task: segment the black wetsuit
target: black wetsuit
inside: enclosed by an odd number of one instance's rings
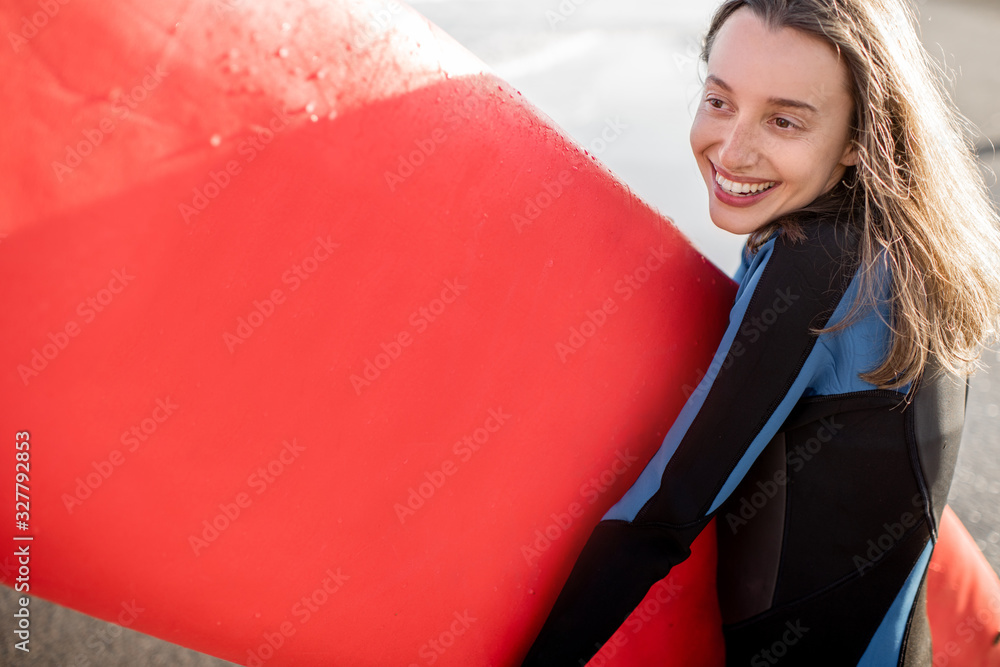
[[[714,515],[719,542],[718,587],[728,665],[932,665],[925,596],[927,567],[953,473],[964,416],[967,382],[929,370],[911,387],[882,391],[857,376],[880,365],[890,343],[884,288],[879,303],[839,333],[812,334],[809,330],[841,321],[858,295],[857,239],[831,220],[805,223],[806,240],[794,243],[780,233],[745,258],[736,276],[740,284],[727,331],[710,367],[640,477],[594,529],[524,664],[536,667],[582,666],[617,629],[655,583],[690,554],[689,545]]]

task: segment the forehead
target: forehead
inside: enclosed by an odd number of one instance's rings
[[[708,74],[724,81],[736,93],[752,97],[794,99],[808,102],[822,109],[825,105],[851,103],[849,74],[835,47],[822,39],[788,27],[772,29],[746,7],[736,11],[722,26],[716,36],[708,61]]]

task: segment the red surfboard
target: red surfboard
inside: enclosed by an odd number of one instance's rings
[[[1000,667],[1000,580],[966,529],[950,507],[946,507],[943,514],[937,543],[928,569],[928,616],[931,625],[935,665],[974,665],[982,667]]]
[[[28,559],[27,572],[3,575],[6,584],[107,620],[137,608],[132,628],[245,665],[517,664],[533,638],[592,526],[638,475],[709,361],[726,323],[734,286],[671,225],[467,52],[409,8],[393,2],[265,2],[55,3],[39,17],[39,3],[17,1],[0,12],[12,48],[0,54],[5,108],[16,110],[3,125],[0,323],[7,343],[0,352],[0,421],[15,483],[2,485],[2,506],[11,508],[12,542]],[[693,556],[653,590],[622,630],[617,664],[723,664],[714,578],[714,530],[696,541]]]

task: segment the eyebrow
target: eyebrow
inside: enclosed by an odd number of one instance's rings
[[[818,108],[808,103],[801,101],[784,98],[770,97],[767,103],[777,106],[800,109],[810,112],[814,114],[819,114]],[[721,79],[714,75],[709,75],[706,79],[706,83],[713,83],[727,92],[733,92],[731,87]]]

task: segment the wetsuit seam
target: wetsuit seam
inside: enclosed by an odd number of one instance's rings
[[[791,518],[790,520],[791,513],[789,507],[791,499],[790,488],[791,484],[786,483],[783,488],[784,498],[783,524],[780,539],[778,565],[770,598],[768,608],[773,608],[777,597],[780,583],[783,579],[784,569],[786,565],[786,556],[787,552],[786,545],[786,537],[789,533]],[[783,438],[783,460],[785,463],[785,471],[787,475],[788,440],[787,436]]]
[[[907,441],[907,455],[910,460],[911,468],[920,492],[923,506],[922,510],[927,521],[930,534],[931,541],[936,543],[938,534],[936,522],[934,519],[931,504],[932,500],[930,492],[927,486],[924,472],[920,459],[915,422],[915,411],[911,410],[905,419],[904,436]],[[919,391],[922,378],[917,381],[916,391]]]
[[[701,515],[699,519],[689,522],[680,524],[676,523],[659,522],[644,520],[640,520],[639,517],[631,521],[620,519],[615,519],[603,520],[599,523],[617,523],[623,525],[646,528],[647,527],[670,530],[684,530],[695,527],[710,520],[717,512]]]
[[[789,500],[791,496],[787,493],[791,488],[791,483],[785,486],[786,492],[785,515],[785,523],[784,530],[782,534],[782,548],[779,563],[779,578],[777,581],[781,581],[780,575],[783,571],[786,561],[786,556],[784,546],[784,537],[789,534],[790,525],[793,521],[794,507]],[[862,418],[858,426],[867,426],[871,421],[879,418],[878,414],[870,412]],[[900,543],[914,530],[922,524],[917,523],[900,538]],[[778,598],[780,584],[775,587],[774,599]],[[906,427],[904,418],[903,432],[904,430],[904,440],[906,437]],[[834,583],[828,586],[834,586],[838,584],[834,581]],[[801,425],[795,428],[801,428],[806,425]],[[923,519],[926,520],[926,514]],[[790,602],[786,604],[791,604],[791,600]]]
[[[726,473],[721,486],[713,489],[713,493],[706,504],[699,508],[698,515],[703,517],[711,506],[728,477],[759,433],[767,423],[767,420],[776,407],[769,409],[765,417],[754,428],[748,441],[745,441],[740,450],[740,455]],[[761,273],[744,313],[744,318],[750,313],[760,297],[759,287],[774,269],[774,257],[777,245],[774,245]],[[638,521],[644,518],[657,495],[662,487],[662,480],[668,478],[668,473],[676,465],[676,458],[670,457],[660,475],[661,485],[654,491],[635,515],[633,521]],[[795,378],[801,369],[801,363],[796,370]],[[718,376],[712,379],[713,386]]]
[[[737,629],[766,618],[827,593],[851,581],[868,575],[863,572],[850,572],[821,588],[773,607],[748,618],[732,624],[724,624],[728,628]],[[882,562],[903,543],[924,526],[923,521],[916,524],[904,533],[893,548],[883,554],[878,562]],[[919,558],[919,554],[910,567],[910,571]],[[876,566],[880,563],[875,563],[872,572]]]
[[[792,512],[790,506],[792,497],[789,491],[790,484],[784,484],[785,500],[782,532],[781,537],[781,546],[779,552],[779,558],[777,574],[774,588],[772,592],[770,604],[768,608],[773,610],[775,601],[778,596],[778,592],[784,577],[784,573],[787,563],[787,542],[785,538],[790,533]],[[785,461],[787,461],[788,453],[788,439],[786,435],[784,450]]]
[[[709,500],[699,511],[699,515],[706,515],[735,469],[743,458],[750,447],[786,397],[790,388],[800,376],[802,369],[812,353],[819,337],[809,332],[809,337],[796,365],[781,389],[753,430],[751,435],[744,443],[738,456],[735,456],[727,467],[725,475],[720,478],[721,483],[715,486]],[[764,271],[772,266],[770,260]],[[801,275],[796,266],[792,268]],[[841,293],[838,303],[843,297],[844,293]],[[823,322],[828,322],[828,316]],[[754,297],[758,294],[755,290]],[[750,312],[749,306],[747,312]]]
[[[795,384],[821,336],[809,330],[804,348],[793,370],[789,375],[782,387],[727,466],[724,474],[697,512],[698,517],[708,516],[711,507],[746,453],[786,397],[790,388]],[[830,308],[820,310],[812,320],[823,319],[820,328],[827,325],[848,292],[850,284],[857,271],[857,264],[847,265],[843,264],[833,269],[827,289],[816,295],[816,299],[824,299],[833,290],[837,290],[836,300]],[[775,243],[767,260],[744,314],[752,313],[754,307],[761,297],[760,287],[772,273],[779,270],[775,268],[780,246]],[[676,459],[672,457],[665,465],[660,475],[661,483],[659,488],[654,491],[634,516],[634,520],[640,520],[647,515],[662,485],[662,481],[676,465]],[[809,281],[803,279],[802,271],[793,260],[787,270],[796,272],[800,279],[799,284],[808,285]],[[842,272],[838,287],[834,288],[831,284],[838,272]]]
[[[867,390],[858,390],[833,394],[817,394],[800,399],[800,403],[804,403],[817,404],[830,401],[864,396],[883,397],[892,397],[896,395],[906,398],[906,393],[890,389],[876,389]],[[900,404],[905,403],[905,400],[901,400]]]
[[[903,636],[899,654],[897,661],[897,667],[905,667],[909,645],[909,641],[913,627],[915,614],[919,611],[917,602],[921,599],[921,590],[926,584],[927,571],[925,570],[921,577],[917,592],[907,618],[906,628]]]

